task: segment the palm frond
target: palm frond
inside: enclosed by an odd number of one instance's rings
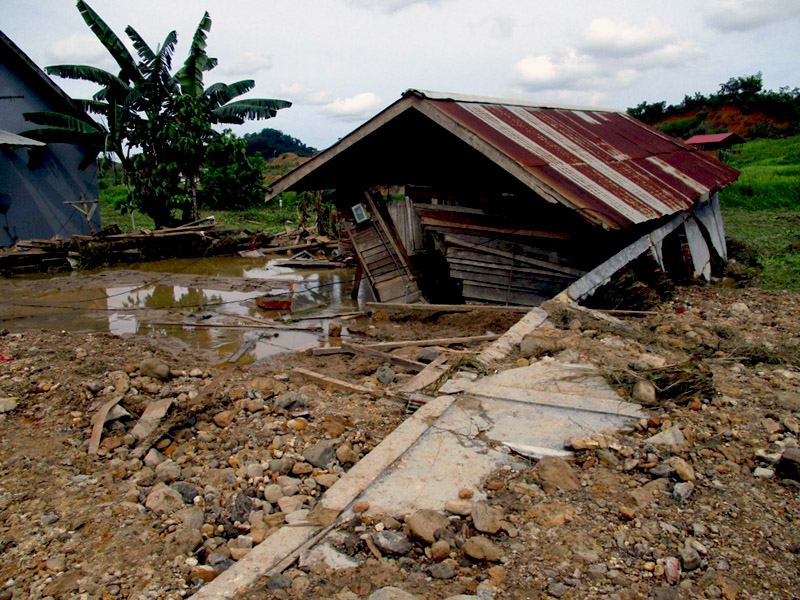
[[[291,107],[291,102],[273,99],[246,99],[229,103],[213,110],[212,112],[219,122],[223,123],[234,122],[225,119],[233,118],[241,120],[266,119],[274,117],[280,109]]]
[[[82,17],[87,24],[103,45],[109,52],[117,63],[120,68],[120,76],[123,80],[130,81],[137,80],[139,75],[135,61],[128,50],[120,39],[89,5],[83,0],[78,0],[77,7]]]
[[[85,119],[80,119],[63,113],[46,111],[24,113],[23,115],[26,120],[37,125],[42,125],[71,131],[77,133],[95,133],[102,130],[101,126],[87,115]]]
[[[203,90],[203,72],[212,69],[216,64],[216,59],[211,58],[206,54],[207,40],[207,34],[210,30],[212,22],[209,13],[205,12],[194,34],[188,55],[182,68],[176,73],[175,78],[180,86],[182,93],[191,95],[198,98]]]
[[[44,68],[49,75],[53,75],[67,79],[87,81],[103,86],[105,88],[112,88],[118,93],[126,93],[129,88],[128,84],[117,76],[109,72],[99,68],[87,65],[55,65]]]
[[[156,55],[155,53],[134,28],[129,25],[125,30],[126,33],[131,40],[140,58],[144,61],[150,61],[154,59]]]
[[[216,83],[209,87],[203,94],[212,109],[216,108],[228,103],[235,98],[249,91],[255,87],[255,82],[252,80],[243,80],[232,84]]]

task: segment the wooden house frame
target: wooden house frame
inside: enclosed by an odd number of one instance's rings
[[[345,218],[344,232],[352,239],[360,266],[380,301],[412,301],[421,297],[416,274],[425,273],[423,291],[432,299],[446,289],[466,300],[532,305],[571,289],[573,300],[585,297],[620,268],[648,249],[663,267],[662,240],[679,229],[688,241],[694,275],[710,277],[711,253],[725,259],[724,236],[716,192],[736,178],[739,172],[619,111],[586,107],[544,106],[523,102],[409,90],[395,103],[326,150],[271,185],[268,198],[286,191],[334,190],[338,210]]]

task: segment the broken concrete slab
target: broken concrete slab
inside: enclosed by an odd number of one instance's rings
[[[464,488],[472,490],[474,503],[485,499],[482,480],[500,466],[518,461],[502,444],[538,447],[546,452],[562,451],[564,440],[588,435],[606,428],[617,428],[642,415],[638,406],[621,401],[591,365],[541,361],[533,365],[473,381],[462,379],[465,392],[457,397],[441,396],[424,405],[380,444],[328,489],[307,519],[321,523],[318,527],[285,527],[269,539],[271,543],[258,545],[238,563],[193,597],[197,600],[218,600],[231,597],[265,573],[278,572],[290,564],[292,553],[299,554],[320,541],[337,521],[352,514],[352,507],[356,502],[367,507],[366,513],[404,517],[421,509],[441,511],[447,502],[456,499]]]

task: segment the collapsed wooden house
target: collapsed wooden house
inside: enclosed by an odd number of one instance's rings
[[[462,300],[534,305],[563,292],[576,301],[593,292],[621,268],[649,249],[662,269],[677,268],[686,257],[695,276],[710,277],[712,256],[727,259],[717,191],[736,179],[739,172],[620,111],[594,108],[544,106],[523,102],[409,90],[398,101],[323,152],[274,183],[268,192],[268,199],[286,191],[334,190],[335,202],[364,274],[380,301],[414,301],[424,295],[437,300],[459,294]]]

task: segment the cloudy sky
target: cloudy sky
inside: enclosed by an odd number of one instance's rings
[[[121,38],[129,23],[154,47],[174,28],[178,33],[177,65],[183,62],[191,37],[205,9],[213,19],[208,52],[219,59],[219,66],[207,76],[206,83],[253,78],[257,85],[251,96],[290,99],[295,105],[272,120],[255,122],[236,128],[238,134],[273,126],[321,150],[396,100],[405,89],[414,88],[538,101],[626,108],[644,100],[678,102],[685,94],[714,92],[727,78],[763,72],[765,87],[800,86],[800,0],[560,0],[554,3],[529,0],[190,0],[88,0],[90,4]],[[0,0],[0,28],[40,66],[59,64],[91,64],[112,70],[114,65],[81,18],[72,0]],[[74,97],[86,97],[96,90],[59,79],[59,84]]]

